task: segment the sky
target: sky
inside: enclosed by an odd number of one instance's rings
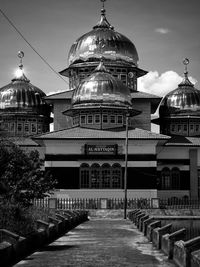
[[[188,69],[192,81],[196,83],[195,87],[200,88],[200,0],[110,0],[106,0],[105,5],[107,19],[116,30],[129,38],[136,46],[139,56],[139,67],[148,71],[147,75],[139,79],[138,84],[139,90],[162,96],[168,92],[176,88],[182,78],[184,69],[182,61],[185,57],[189,58],[190,62]],[[68,65],[67,59],[69,50],[74,41],[85,33],[91,30],[94,25],[99,21],[100,16],[101,4],[100,0],[16,0],[0,0],[0,7],[2,10],[28,41],[47,62],[58,72],[66,68]],[[25,55],[23,62],[25,74],[31,81],[31,83],[38,87],[48,94],[68,89],[67,78],[65,82],[50,69],[9,24],[0,12],[0,87],[9,83],[14,76],[14,73],[19,64],[18,51],[22,50]]]

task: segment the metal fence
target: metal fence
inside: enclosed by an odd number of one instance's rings
[[[32,203],[36,206],[41,207],[60,209],[79,209],[77,210],[86,209],[124,209],[124,199],[112,199],[114,198],[108,199],[101,198],[83,199],[77,198],[73,199],[69,198],[58,198],[60,199],[52,198],[47,198],[43,199],[34,199]],[[184,198],[180,199],[174,198],[166,199],[154,198],[150,199],[144,198],[137,198],[133,199],[127,199],[127,209],[148,209],[152,208],[171,209],[200,209],[200,199],[189,199]]]

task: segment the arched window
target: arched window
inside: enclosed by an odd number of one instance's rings
[[[91,188],[99,188],[100,186],[100,168],[99,164],[93,164],[91,167]]]
[[[89,188],[89,165],[84,163],[80,166],[80,187],[83,188]]]
[[[95,163],[91,165],[91,168],[87,163],[83,163],[80,167],[80,188],[88,188],[95,189],[93,188],[100,189],[113,189],[122,188],[122,169],[120,165],[121,164],[116,163],[111,167],[110,165],[106,163],[101,166],[99,164]]]
[[[171,172],[172,188],[173,190],[180,189],[180,170],[176,167],[174,168],[172,168]]]
[[[112,174],[111,187],[114,188],[121,188],[121,182],[122,172],[120,164],[117,164],[117,163],[113,165],[112,168]]]
[[[166,168],[165,166],[161,172],[161,188],[162,190],[166,190],[171,189],[171,181],[170,172],[169,168]]]
[[[110,183],[111,185],[111,169],[109,164],[103,164],[102,167],[102,188],[109,188],[111,187]]]

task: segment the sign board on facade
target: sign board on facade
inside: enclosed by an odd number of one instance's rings
[[[103,199],[102,197],[101,202],[101,209],[107,209],[107,199]]]
[[[159,199],[157,198],[152,198],[151,201],[151,207],[154,208],[159,208],[160,204],[159,206]]]
[[[85,146],[85,150],[86,154],[90,155],[99,154],[116,155],[117,153],[117,144],[113,145],[94,145],[86,144]]]

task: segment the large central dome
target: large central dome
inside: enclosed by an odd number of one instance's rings
[[[137,66],[138,58],[138,54],[134,44],[125,36],[115,31],[114,29],[107,20],[105,16],[105,9],[101,9],[101,18],[98,24],[92,28],[93,30],[85,34],[76,40],[72,46],[69,53],[68,60],[70,65],[74,63],[84,62],[89,61],[95,61],[103,56],[104,59],[117,61],[115,60],[124,61],[130,63]]]

